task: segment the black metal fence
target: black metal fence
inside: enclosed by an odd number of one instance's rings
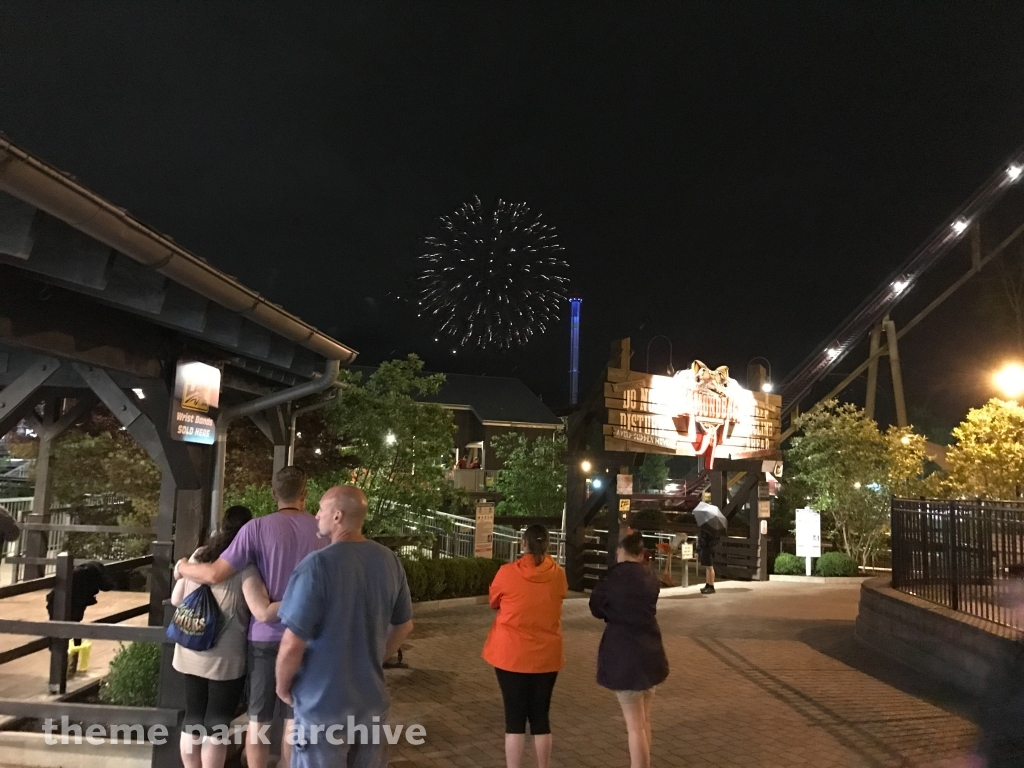
[[[957,500],[951,501],[893,499],[892,504],[892,587],[901,591],[964,613],[1024,631],[1024,617],[1018,615],[1008,601],[1008,567],[1024,561],[1024,503],[1007,501]]]

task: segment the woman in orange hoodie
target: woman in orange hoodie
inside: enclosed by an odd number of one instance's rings
[[[564,570],[547,554],[549,543],[548,531],[542,525],[530,525],[523,534],[524,555],[518,560],[501,567],[489,588],[490,606],[498,612],[483,649],[482,657],[495,668],[504,703],[505,719],[505,748],[507,768],[519,768],[524,751],[527,720],[533,737],[538,768],[548,768],[552,749],[552,739],[548,716],[551,697],[557,674],[564,664],[561,610],[568,588]]]

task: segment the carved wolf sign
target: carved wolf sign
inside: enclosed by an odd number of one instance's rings
[[[715,459],[775,458],[779,454],[781,397],[749,390],[730,377],[726,366],[713,369],[698,360],[688,369],[669,377],[638,373],[609,367],[605,391],[605,404],[609,411],[609,417],[604,429],[606,450],[671,454],[704,457],[711,469]]]

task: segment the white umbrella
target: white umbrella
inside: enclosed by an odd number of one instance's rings
[[[701,502],[696,505],[693,512],[698,527],[715,533],[724,534],[728,531],[728,520],[717,506]]]

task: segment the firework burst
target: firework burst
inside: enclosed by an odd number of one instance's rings
[[[452,214],[440,217],[441,235],[424,238],[419,257],[423,267],[416,280],[418,313],[434,322],[438,335],[453,339],[459,347],[504,350],[522,346],[556,322],[565,303],[568,264],[559,256],[564,249],[558,243],[554,227],[546,224],[523,203],[509,203],[499,199],[492,210],[485,210],[476,196],[472,203],[464,204]]]

